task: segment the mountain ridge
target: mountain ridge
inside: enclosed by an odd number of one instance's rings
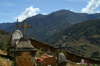
[[[46,39],[48,38],[55,33],[58,32],[63,29],[71,25],[72,24],[81,22],[85,20],[92,19],[98,19],[96,18],[100,19],[100,14],[93,14],[89,15],[91,14],[77,13],[73,12],[69,10],[58,10],[60,11],[56,11],[51,13],[47,15],[43,15],[39,14],[35,16],[30,17],[25,20],[27,20],[27,24],[29,25],[33,25],[35,27],[27,30],[28,34],[28,36],[34,38],[39,41],[43,41],[42,42]],[[14,23],[9,24],[11,23],[8,24],[0,24],[1,27],[0,28],[1,29],[6,31],[10,33],[11,33],[16,29],[15,25],[16,27],[16,22]],[[22,22],[24,21],[18,23],[22,25],[24,23]],[[22,29],[19,28],[19,30],[23,31],[22,30]]]

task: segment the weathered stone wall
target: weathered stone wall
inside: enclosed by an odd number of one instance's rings
[[[40,49],[42,48],[46,51],[50,50],[51,54],[51,55],[55,55],[54,54],[57,48],[54,47],[44,43],[40,42],[37,41],[31,38],[30,39],[31,43],[35,48]]]
[[[66,56],[68,60],[71,60],[75,62],[80,62],[82,58],[83,59],[90,61],[89,62],[97,64],[100,64],[100,60],[95,60],[88,58],[79,56],[72,53],[71,53],[64,51],[65,52],[68,54]],[[45,44],[41,42],[39,42],[31,38],[30,37],[31,42],[34,47],[38,49],[43,47],[44,49],[45,47],[45,50],[51,49],[49,50],[54,54],[57,48],[54,47],[47,44]]]
[[[82,58],[83,59],[87,60],[91,63],[96,64],[100,64],[100,60],[95,60],[88,58],[79,56],[65,51],[67,53],[66,57],[68,57],[66,58],[75,62],[80,62]]]

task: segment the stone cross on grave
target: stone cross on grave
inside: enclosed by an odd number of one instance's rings
[[[23,28],[23,37],[27,37],[27,28],[32,28],[32,25],[27,25],[27,21],[25,19],[24,21],[24,25],[18,25],[18,27]]]
[[[18,29],[18,18],[17,20],[17,31]]]
[[[62,47],[61,49],[61,44],[59,44],[60,46],[60,54],[59,52],[57,59],[58,57],[57,62],[58,65],[56,66],[66,66],[67,62],[64,52],[63,54],[61,51]]]
[[[60,53],[62,49],[67,48],[65,47],[60,46],[63,44],[59,44]]]
[[[23,37],[21,37],[18,43],[15,48],[14,53],[15,66],[35,66],[35,56],[37,49],[35,49],[33,45],[32,45],[29,37],[27,37],[27,31],[26,33],[27,29],[27,28],[31,28],[32,26],[31,25],[27,25],[27,21],[25,19],[24,24],[25,25],[18,25],[18,19],[17,22],[17,30],[19,26],[20,27],[23,28]]]

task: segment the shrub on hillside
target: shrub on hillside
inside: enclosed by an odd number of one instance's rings
[[[7,51],[7,46],[8,42],[6,41],[2,41],[0,44],[0,49],[4,51]]]

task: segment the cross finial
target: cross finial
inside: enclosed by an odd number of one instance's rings
[[[27,37],[27,28],[32,28],[32,25],[27,25],[27,21],[25,19],[24,21],[24,25],[20,25],[17,27],[23,28],[23,37]]]
[[[17,20],[17,31],[18,29],[18,18]]]

